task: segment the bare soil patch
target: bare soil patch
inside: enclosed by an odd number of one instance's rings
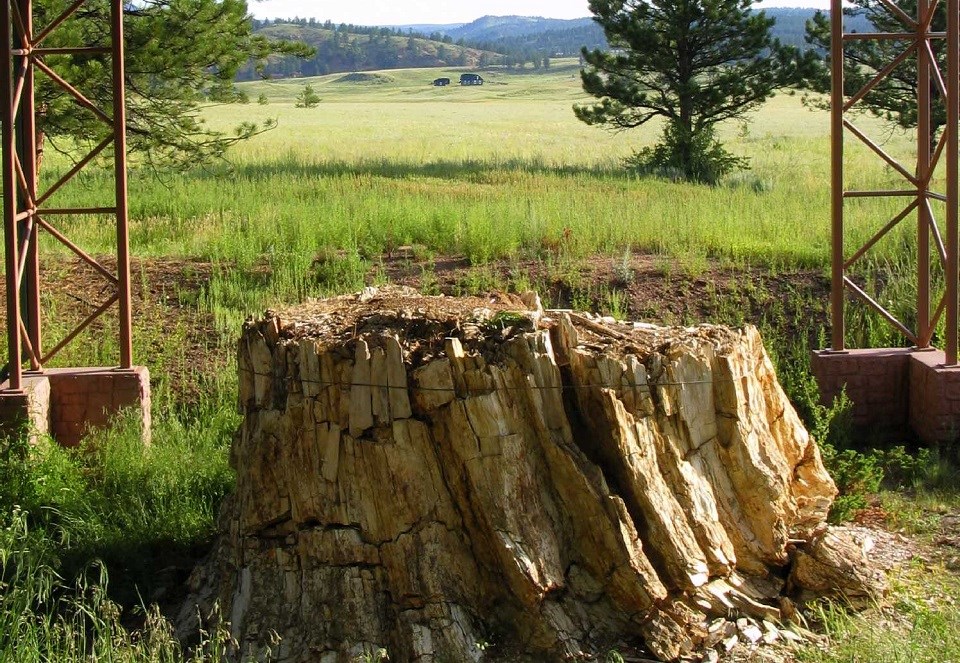
[[[622,294],[628,318],[663,324],[693,324],[701,322],[736,323],[757,323],[773,309],[783,312],[786,332],[801,333],[827,322],[827,306],[830,289],[829,279],[817,269],[776,270],[766,267],[725,265],[715,261],[692,267],[662,256],[640,254],[622,258],[599,256],[577,261],[501,260],[478,266],[461,256],[442,256],[418,258],[413,250],[401,251],[381,257],[377,267],[389,282],[421,290],[426,287],[448,295],[470,294],[471,285],[529,283],[535,287],[547,303],[558,308],[570,308],[575,303],[591,302],[595,310],[607,308],[610,293]],[[798,320],[792,315],[797,307],[804,308],[804,315]]]
[[[558,308],[586,308],[609,313],[611,295],[619,299],[621,317],[665,324],[693,324],[703,322],[734,324],[767,322],[781,327],[787,335],[806,334],[826,321],[829,281],[817,270],[776,271],[762,267],[732,267],[710,262],[694,270],[660,256],[636,255],[626,259],[601,256],[576,261],[500,260],[477,266],[461,255],[416,257],[414,251],[402,250],[374,259],[366,281],[383,280],[438,294],[507,297],[502,292],[525,284],[540,291],[546,305]],[[147,344],[147,355],[134,358],[150,365],[158,376],[168,376],[177,396],[188,400],[197,396],[196,376],[218,372],[233,360],[214,328],[212,315],[198,301],[217,267],[208,261],[179,258],[144,258],[131,261],[135,336],[141,349]],[[80,259],[70,256],[48,260],[42,264],[41,275],[44,308],[51,307],[58,330],[78,325],[113,292],[109,283]],[[115,307],[89,328],[93,336],[115,333]],[[109,270],[115,269],[115,259],[103,257],[98,260]],[[0,310],[5,316],[5,289],[0,282]],[[174,353],[166,345],[175,336],[181,340]],[[46,348],[60,338],[51,333],[45,335]]]

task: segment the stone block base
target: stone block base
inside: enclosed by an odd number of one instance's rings
[[[947,441],[952,442],[960,439],[960,366],[945,366],[945,353],[941,351],[915,353],[910,362],[910,425],[922,439],[932,441]]]
[[[844,389],[852,402],[854,425],[903,427],[908,422],[908,368],[911,351],[907,349],[857,349],[842,352],[822,351],[813,353],[811,368],[819,386],[822,402],[829,405]]]
[[[92,429],[105,426],[120,410],[135,408],[142,422],[145,442],[149,442],[151,423],[150,385],[149,372],[146,367],[134,367],[128,370],[101,368],[83,368],[49,369],[41,373],[25,373],[24,378],[24,389],[19,392],[8,391],[6,382],[0,389],[0,422],[28,416],[32,429],[51,434],[61,445],[70,447],[79,444],[85,434]],[[11,412],[12,419],[6,416],[7,411]]]
[[[821,401],[827,405],[844,389],[852,402],[854,424],[894,435],[909,427],[923,440],[930,443],[954,441],[960,438],[960,367],[944,367],[944,352],[937,350],[918,350],[907,348],[886,348],[882,349],[859,349],[840,352],[826,350],[813,353],[811,367],[820,389]]]
[[[25,376],[22,382],[22,389],[18,391],[0,390],[0,435],[20,435],[25,429],[31,439],[35,441],[35,437],[50,434],[50,418],[51,388],[49,380],[44,376]]]

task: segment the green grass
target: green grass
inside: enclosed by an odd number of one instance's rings
[[[632,249],[792,264],[826,264],[829,247],[828,149],[826,114],[801,108],[798,97],[779,96],[749,119],[746,132],[735,125],[725,128],[732,150],[753,158],[752,171],[720,187],[695,186],[626,176],[618,164],[634,150],[655,140],[659,129],[653,125],[629,134],[612,134],[576,121],[570,105],[584,100],[573,67],[561,66],[544,73],[487,74],[491,82],[481,88],[431,88],[423,81],[434,73],[412,70],[385,73],[392,82],[378,86],[337,82],[341,76],[249,84],[251,98],[265,91],[272,103],[218,107],[207,114],[210,126],[226,129],[244,120],[277,119],[280,127],[237,148],[231,156],[233,168],[158,177],[151,171],[134,172],[131,180],[133,239],[139,253],[147,255],[194,255],[248,263],[267,252],[312,253],[329,246],[374,254],[396,244],[418,242],[438,251],[462,253],[479,262],[523,253],[535,255],[567,229],[573,231],[570,249],[579,255]],[[857,149],[850,172],[872,184],[892,184],[891,175]],[[880,202],[849,205],[852,234],[867,237],[870,208],[887,215]],[[89,189],[63,193],[62,203],[93,203],[110,183],[92,176]],[[92,223],[79,223],[74,232],[96,248],[107,249],[111,235]],[[296,109],[292,99],[307,81],[324,97],[317,109]],[[896,135],[885,146],[894,152],[906,143]]]
[[[960,596],[960,578],[937,565],[930,567],[918,562],[895,577],[891,606],[874,608],[865,616],[852,614],[841,606],[830,604],[819,605],[813,612],[815,621],[830,639],[828,647],[812,646],[801,649],[797,658],[803,663],[951,663],[960,660],[960,612],[955,608]]]
[[[22,437],[0,441],[0,663],[111,661],[120,663],[192,661],[196,663],[223,661],[229,637],[219,631],[209,635],[194,656],[186,657],[157,609],[147,605],[160,596],[154,593],[170,584],[169,572],[184,574],[209,546],[219,504],[234,482],[227,460],[227,448],[238,419],[230,407],[211,402],[191,419],[156,412],[152,446],[144,447],[135,417],[121,419],[109,430],[93,435],[80,449],[65,450],[45,438],[32,447]]]
[[[621,160],[658,137],[656,124],[628,134],[613,134],[578,123],[570,107],[583,99],[575,63],[558,62],[546,72],[483,72],[488,83],[480,88],[432,88],[428,82],[441,74],[457,79],[459,69],[385,71],[377,84],[344,82],[342,73],[319,78],[244,84],[250,99],[266,94],[267,102],[206,109],[208,125],[226,130],[242,121],[276,119],[280,127],[235,148],[228,163],[177,174],[133,167],[130,180],[132,249],[136,256],[195,258],[213,263],[212,277],[195,292],[181,292],[177,283],[161,284],[214,327],[206,330],[210,353],[223,358],[197,374],[181,357],[192,331],[171,324],[142,302],[136,303],[135,356],[152,367],[155,395],[153,447],[143,448],[132,422],[124,422],[78,451],[64,451],[48,443],[33,448],[14,443],[0,449],[0,584],[0,661],[180,661],[161,622],[152,616],[141,642],[120,627],[110,595],[128,608],[152,592],[151,576],[167,559],[190,558],[210,540],[216,508],[233,481],[226,454],[237,421],[231,348],[243,317],[274,305],[360,288],[381,254],[401,245],[416,245],[423,255],[463,254],[475,268],[455,286],[462,293],[521,285],[523,275],[507,284],[490,262],[539,259],[549,273],[571,286],[573,302],[619,316],[627,314],[623,290],[579,284],[581,259],[655,253],[667,288],[714,265],[826,269],[829,256],[829,148],[827,115],[805,109],[797,97],[780,95],[741,125],[724,126],[721,135],[733,152],[751,158],[752,169],[713,188],[632,176],[620,169]],[[716,321],[740,324],[748,300],[763,307],[759,321],[793,398],[807,405],[807,422],[826,436],[831,415],[812,408],[805,356],[821,331],[797,322],[814,318],[825,304],[800,291],[781,302],[746,282],[736,297],[715,298]],[[803,653],[812,661],[872,660],[871,647],[924,652],[956,651],[955,635],[945,651],[920,632],[884,629],[831,608],[822,617],[838,648]],[[863,268],[870,292],[893,304],[908,322],[913,283],[911,255],[915,232],[907,224],[878,245],[876,256]],[[110,323],[85,335],[58,360],[62,364],[110,365],[116,361],[115,331]],[[99,205],[109,199],[111,176],[92,169],[50,201],[52,205]],[[896,212],[889,202],[867,201],[847,206],[850,243],[867,238]],[[68,235],[93,254],[111,253],[114,237],[109,221],[87,218],[62,221]],[[890,171],[851,142],[848,169],[850,186],[889,187],[898,185]],[[849,321],[853,345],[895,345],[903,342],[875,317],[854,310]],[[900,602],[897,618],[957,632],[955,618],[922,602]],[[890,510],[920,534],[931,531],[926,498],[898,501],[889,493]],[[66,330],[74,303],[50,300],[45,333],[53,339]],[[911,148],[903,134],[886,134],[883,147],[909,163]],[[295,97],[309,82],[323,99],[315,109],[296,109]],[[68,167],[68,160],[48,154],[43,177],[51,183]],[[187,378],[204,396],[183,403],[171,385]],[[215,633],[200,660],[218,660],[224,644]],[[97,568],[113,571],[109,595]],[[436,277],[425,269],[425,288],[437,290]],[[949,578],[941,590],[960,600]],[[96,558],[106,565],[82,572]],[[42,251],[61,251],[46,239]]]
[[[280,127],[236,147],[228,163],[180,174],[133,168],[131,175],[131,239],[137,256],[194,256],[221,264],[205,298],[223,330],[231,330],[242,317],[271,305],[361,284],[360,265],[397,246],[416,244],[435,254],[460,254],[479,266],[490,260],[528,258],[554,261],[559,245],[568,261],[599,254],[656,253],[670,261],[694,266],[710,260],[784,268],[826,268],[830,254],[828,115],[804,108],[797,96],[779,95],[741,125],[727,125],[720,133],[735,153],[751,158],[752,170],[731,177],[718,188],[630,176],[619,165],[631,152],[657,140],[658,123],[619,135],[577,122],[570,107],[583,100],[575,63],[562,61],[545,72],[487,71],[484,87],[432,88],[434,69],[380,72],[386,83],[343,82],[343,75],[244,84],[251,99],[265,93],[269,102],[219,106],[204,112],[209,125],[225,131],[243,121],[277,120]],[[869,200],[847,203],[848,243],[862,242],[896,213],[895,201]],[[896,175],[851,140],[848,170],[851,186],[896,187]],[[112,184],[109,176],[91,171],[79,187],[65,188],[50,204],[103,204]],[[94,253],[112,250],[113,230],[101,218],[69,221],[69,235]],[[876,247],[878,261],[900,262],[916,235],[907,222]],[[884,148],[909,163],[911,148],[903,134],[885,133],[868,117],[861,124],[882,136]],[[349,263],[334,279],[310,273],[317,257],[338,255]],[[316,109],[295,109],[295,96],[308,83],[323,97]],[[51,182],[67,164],[50,157],[44,177]],[[441,71],[455,78],[459,70]]]

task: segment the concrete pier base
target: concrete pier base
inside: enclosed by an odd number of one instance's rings
[[[49,434],[60,444],[67,447],[76,446],[90,430],[104,426],[122,410],[133,408],[141,419],[145,444],[149,443],[151,425],[150,378],[147,367],[134,367],[130,369],[90,368],[47,369],[41,373],[24,373],[23,390],[11,391],[6,383],[0,386],[0,426],[9,431],[24,425],[28,427],[32,435]]]
[[[44,376],[24,376],[21,391],[12,391],[6,388],[8,383],[3,383],[3,388],[0,392],[0,435],[6,436],[19,434],[25,430],[34,442],[38,436],[48,435],[50,431],[50,419],[51,389],[49,379]]]
[[[945,353],[941,351],[916,353],[911,357],[910,368],[910,402],[909,407],[910,425],[922,439],[930,441],[944,441],[953,442],[960,438],[960,366],[944,366]]]
[[[840,352],[825,350],[812,353],[811,367],[820,389],[822,403],[829,404],[844,388],[853,405],[853,421],[857,426],[870,427],[881,433],[886,429],[892,436],[908,428],[927,443],[953,442],[960,438],[960,367],[946,367],[944,352],[935,349],[883,348],[879,349],[859,349]]]

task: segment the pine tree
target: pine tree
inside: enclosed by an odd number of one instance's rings
[[[874,115],[905,128],[915,127],[917,123],[917,64],[915,51],[911,53],[860,101],[860,105]],[[845,43],[844,64],[844,84],[846,94],[851,95],[857,92],[904,51],[905,43],[900,40],[856,40]],[[829,56],[831,52],[830,18],[826,13],[818,11],[806,27],[808,42],[827,54],[827,58],[808,58],[808,68],[805,72],[807,86],[814,91],[826,93],[830,91]],[[879,0],[851,0],[851,4],[844,9],[845,15],[863,17],[879,32],[904,32],[904,25]],[[946,121],[946,107],[938,86],[931,84],[931,126],[934,139]],[[946,76],[946,39],[934,39],[931,44],[932,52],[942,74]],[[931,32],[946,32],[946,4],[940,3],[936,6],[929,28]],[[917,0],[894,0],[894,4],[910,16],[917,16]],[[809,98],[807,102],[818,107],[829,108],[829,103],[818,98]]]
[[[127,114],[129,147],[152,163],[185,167],[222,155],[229,146],[271,126],[243,123],[227,134],[206,127],[199,116],[201,104],[241,102],[244,97],[233,84],[238,70],[252,60],[263,63],[270,54],[309,55],[310,49],[304,45],[266,39],[255,35],[245,0],[142,0],[125,4]],[[109,129],[76,104],[68,93],[41,74],[37,79],[38,130],[56,146],[61,138],[64,145],[98,142]],[[109,3],[104,0],[88,0],[77,14],[51,33],[43,45],[54,47],[105,46],[109,44]],[[111,68],[106,55],[84,53],[79,55],[49,55],[44,60],[55,70],[69,72],[67,78],[101,108],[110,109],[112,94],[105,72]],[[36,26],[46,26],[72,3],[68,0],[37,0],[34,5]]]
[[[667,121],[658,146],[640,151],[632,160],[635,165],[672,174],[688,180],[714,183],[733,168],[745,166],[744,161],[727,152],[715,137],[716,124],[739,117],[759,107],[773,92],[794,79],[795,51],[783,47],[769,35],[774,20],[752,9],[753,0],[590,0],[595,21],[602,26],[612,50],[582,51],[587,66],[582,72],[583,90],[600,99],[598,103],[574,106],[577,117],[588,124],[605,126],[617,131],[638,127],[659,116]]]
[[[311,84],[307,84],[299,94],[298,94],[295,105],[298,108],[312,108],[316,106],[320,103],[321,99]]]

